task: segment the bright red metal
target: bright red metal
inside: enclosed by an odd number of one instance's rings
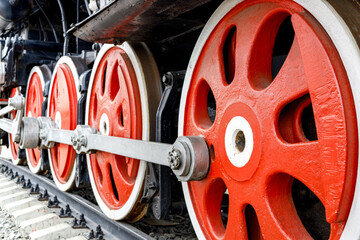
[[[331,224],[331,239],[339,238],[347,218],[352,201],[356,177],[358,141],[355,108],[347,76],[337,51],[325,31],[311,15],[292,1],[244,1],[229,11],[217,25],[205,44],[193,72],[185,108],[184,135],[202,135],[214,149],[210,170],[206,179],[188,184],[191,198],[200,227],[208,239],[248,239],[245,215],[245,208],[249,204],[255,209],[263,239],[309,239],[310,236],[302,225],[292,201],[291,192],[292,180],[296,178],[307,186],[321,201],[325,208],[327,221]],[[248,121],[253,131],[254,147],[250,160],[244,167],[238,168],[231,164],[225,150],[225,133],[227,125],[232,118],[240,115]],[[284,106],[306,95],[309,93],[314,114],[318,140],[308,141],[301,129],[298,112],[291,120],[297,136],[294,142],[285,141],[279,131],[279,115]],[[290,15],[295,33],[294,41],[286,60],[277,76],[273,80],[271,72],[272,51],[277,31],[281,23]],[[228,32],[236,26],[236,38],[233,38],[234,77],[231,83],[227,84],[223,54],[224,43]],[[229,195],[229,214],[226,230],[221,219],[220,211],[223,194],[227,188]],[[207,111],[207,97],[209,89],[213,92],[216,102],[216,117],[214,123],[210,121]]]
[[[77,123],[77,91],[74,79],[70,68],[67,64],[63,63],[58,65],[55,76],[52,83],[51,96],[49,100],[49,116],[54,122],[57,111],[61,119],[61,129],[70,130],[75,130]],[[72,146],[61,144],[56,144],[54,148],[50,149],[51,159],[55,176],[60,183],[64,184],[68,181],[73,169],[76,153]]]
[[[34,72],[30,79],[28,83],[28,88],[27,93],[28,95],[26,99],[26,109],[25,116],[30,117],[38,117],[42,115],[43,92],[43,89],[40,77],[38,73]],[[40,150],[37,148],[33,149],[28,149],[26,150],[28,154],[28,161],[34,168],[38,166],[41,155],[40,154]]]
[[[137,139],[141,139],[142,135],[142,121],[140,95],[134,70],[129,58],[122,48],[114,47],[107,51],[99,63],[94,79],[91,92],[89,108],[89,125],[99,130],[100,120],[104,114],[108,117],[109,121],[108,131],[110,136],[116,136]],[[111,209],[119,209],[126,203],[133,189],[137,174],[140,161],[102,152],[98,152],[90,155],[90,159],[95,183],[100,196],[106,205]]]
[[[12,139],[12,135],[10,133],[9,136],[9,141],[10,141],[9,143],[12,155],[14,160],[16,160],[18,157],[18,148],[19,150],[18,144],[14,143]],[[15,118],[16,114],[16,110],[15,110],[10,113],[10,118],[13,119]],[[10,97],[14,97],[16,93],[16,88],[13,88],[11,92],[11,93]]]

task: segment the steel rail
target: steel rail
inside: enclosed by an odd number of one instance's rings
[[[26,180],[29,179],[34,186],[38,184],[42,193],[46,189],[51,198],[56,195],[60,202],[59,206],[65,208],[66,204],[69,204],[73,216],[79,218],[80,214],[84,214],[87,223],[87,227],[95,230],[98,225],[100,225],[104,234],[104,239],[110,240],[114,239],[132,239],[149,240],[153,238],[127,223],[114,221],[108,218],[103,214],[98,206],[79,196],[71,193],[63,192],[57,188],[54,182],[44,176],[37,175],[33,175],[26,166],[13,165],[12,162],[5,158],[0,157],[0,166],[6,166],[14,172],[17,172],[19,176],[23,175]]]

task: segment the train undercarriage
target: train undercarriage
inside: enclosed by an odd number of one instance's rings
[[[34,0],[8,0],[0,2],[0,77],[1,95],[0,124],[2,144],[11,147],[13,164],[27,164],[33,174],[44,174],[50,172],[57,187],[63,191],[91,187],[98,205],[108,218],[134,223],[148,213],[155,219],[165,219],[174,202],[184,202],[198,239],[360,239],[360,206],[359,154],[360,88],[360,53],[359,44],[360,2],[353,0],[340,1],[334,0],[198,0],[194,1],[176,0],[83,0],[56,1]]]

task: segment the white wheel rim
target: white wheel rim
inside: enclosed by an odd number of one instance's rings
[[[353,66],[360,66],[360,52],[355,40],[348,27],[340,16],[330,4],[324,0],[315,1],[303,0],[293,0],[310,12],[314,17],[322,26],[328,34],[339,53],[348,76],[355,103],[360,103],[360,92],[355,90],[360,89],[360,69]],[[184,118],[187,95],[189,89],[194,68],[200,55],[202,48],[219,21],[233,8],[244,0],[231,0],[224,1],[211,17],[203,29],[192,53],[186,73],[181,98],[179,113],[179,121],[178,135],[181,136],[183,135]],[[351,209],[343,232],[340,238],[343,240],[360,238],[360,229],[358,226],[360,219],[360,165],[358,164],[355,192]],[[190,218],[197,236],[200,239],[205,239],[205,236],[201,229],[200,225],[195,214],[190,195],[188,184],[184,181],[182,184],[184,195]],[[355,104],[358,126],[360,126],[360,104]],[[358,127],[358,137],[360,134],[360,130]],[[360,141],[359,143],[358,150],[360,146]]]

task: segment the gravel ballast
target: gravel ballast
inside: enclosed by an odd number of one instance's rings
[[[12,218],[5,210],[1,209],[0,210],[0,239],[12,240],[21,239],[29,239],[29,238],[21,236],[20,231],[20,230],[15,224],[15,222]]]

